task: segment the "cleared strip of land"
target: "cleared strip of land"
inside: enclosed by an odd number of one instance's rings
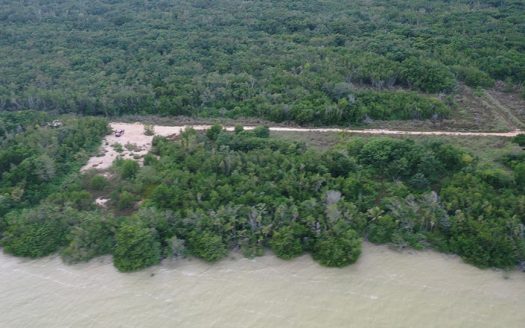
[[[124,130],[124,134],[118,137],[113,134],[106,136],[101,150],[96,156],[92,157],[82,170],[97,169],[104,170],[110,167],[114,159],[121,155],[124,158],[131,158],[139,160],[150,150],[153,136],[148,136],[144,134],[144,125],[141,123],[125,123],[113,122],[110,127],[114,130]],[[381,129],[356,129],[334,128],[304,128],[282,127],[270,127],[270,131],[292,132],[344,133],[370,135],[410,135],[433,136],[484,137],[513,137],[524,132],[520,130],[508,132],[471,132],[437,131],[408,131]],[[177,135],[190,126],[196,130],[203,130],[208,129],[211,125],[203,125],[169,126],[155,125],[154,130],[156,135],[165,136]],[[245,126],[246,131],[254,128],[254,126]],[[225,127],[226,130],[232,131],[235,127]],[[115,145],[120,143],[122,150],[119,151],[119,147]]]

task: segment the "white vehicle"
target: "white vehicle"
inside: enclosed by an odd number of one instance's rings
[[[49,126],[53,128],[58,128],[62,126],[64,124],[60,121],[58,120],[54,120],[50,123],[48,123],[48,127]]]

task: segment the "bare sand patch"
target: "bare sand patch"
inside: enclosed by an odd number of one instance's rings
[[[153,136],[148,136],[144,134],[144,125],[141,123],[110,123],[113,130],[124,130],[124,134],[117,138],[114,133],[106,136],[101,149],[98,155],[91,158],[81,171],[86,171],[90,169],[104,170],[108,169],[116,158],[120,156],[125,159],[135,159],[142,163],[142,157],[150,151],[152,143]],[[326,128],[299,128],[277,127],[270,127],[270,131],[297,132],[317,132],[324,133],[337,132],[359,134],[384,135],[411,135],[434,136],[478,136],[513,137],[524,132],[519,130],[508,132],[465,132],[443,131],[406,131],[382,129],[364,129]],[[209,128],[209,125],[182,126],[170,126],[154,125],[154,134],[165,137],[179,134],[188,127],[192,127],[196,130],[204,130]],[[119,153],[113,145],[118,144],[122,145],[123,150]],[[226,130],[233,131],[235,127],[225,127]],[[254,129],[254,126],[243,127],[247,130]],[[134,145],[131,149],[127,149],[126,144]]]
[[[140,159],[150,151],[152,142],[153,136],[148,136],[144,134],[144,125],[139,123],[132,124],[128,123],[111,123],[112,130],[124,130],[124,134],[118,138],[114,133],[106,136],[98,156],[91,157],[87,164],[82,168],[82,172],[91,169],[104,170],[110,167],[115,159],[120,156],[125,159]],[[184,127],[155,126],[155,135],[167,136],[179,133]],[[117,151],[115,144],[121,144],[123,149],[121,153]],[[134,146],[132,147],[126,147],[127,144]]]

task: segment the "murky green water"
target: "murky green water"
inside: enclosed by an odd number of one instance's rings
[[[220,328],[235,327],[507,327],[525,327],[525,274],[517,272],[505,275],[501,272],[477,269],[451,257],[431,252],[394,252],[383,247],[365,245],[363,254],[357,264],[343,269],[329,269],[321,267],[307,256],[288,262],[268,256],[251,260],[242,258],[228,259],[214,265],[208,265],[196,260],[172,262],[136,273],[124,274],[116,272],[107,257],[83,265],[66,266],[57,258],[29,261],[0,254],[0,327],[216,327]]]

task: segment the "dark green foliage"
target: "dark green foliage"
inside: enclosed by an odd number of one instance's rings
[[[52,141],[68,135],[66,159],[80,155],[86,147],[97,144],[87,132],[93,132],[101,139],[106,125],[93,130],[74,119],[82,132],[68,132],[68,124],[57,129],[27,128],[8,141],[8,152],[3,153],[8,180],[1,182],[0,208],[9,214],[0,213],[0,235],[5,252],[34,258],[59,251],[67,262],[85,261],[99,255],[112,253],[120,271],[133,271],[158,263],[165,257],[180,257],[189,254],[211,262],[224,258],[231,249],[240,249],[247,257],[260,256],[268,246],[281,258],[289,259],[308,252],[323,265],[339,267],[355,262],[359,256],[363,237],[375,243],[387,243],[396,247],[429,248],[459,254],[467,261],[479,266],[510,267],[525,260],[525,242],[523,228],[525,221],[525,156],[518,152],[508,154],[495,164],[481,164],[469,154],[443,142],[425,142],[380,137],[354,138],[323,153],[310,151],[302,144],[268,138],[268,130],[227,132],[221,129],[207,136],[188,128],[177,141],[155,136],[148,164],[142,168],[132,161],[118,160],[114,166],[115,174],[108,181],[94,178],[94,171],[81,175],[72,172],[80,167],[65,164],[56,153],[63,146]],[[28,169],[21,163],[39,149],[39,165],[28,166],[39,170],[39,180],[13,178],[15,170]],[[109,213],[94,211],[93,198],[112,192],[108,209],[129,216],[115,221]],[[41,194],[29,199],[26,193],[33,184],[44,188]],[[49,149],[38,147],[45,139],[51,140]]]
[[[76,190],[70,192],[66,194],[61,193],[57,193],[50,196],[50,199],[53,199],[57,194],[63,196],[62,202],[78,210],[89,210],[93,208],[93,200],[92,195],[88,191],[82,190]]]
[[[5,217],[5,224],[6,226],[1,243],[6,252],[17,256],[30,257],[35,258],[49,255],[57,251],[63,246],[67,244],[67,236],[71,223],[76,221],[78,213],[71,209],[64,209],[45,205],[31,209],[25,209],[21,211],[13,211]]]
[[[244,131],[244,127],[241,125],[236,125],[234,128],[235,135],[236,134],[238,134],[243,132]]]
[[[62,249],[61,255],[64,261],[68,263],[74,263],[86,261],[101,255],[111,254],[114,247],[114,231],[116,225],[112,217],[106,217],[103,213],[90,212],[86,212],[81,214],[80,223],[72,228],[68,237],[69,243],[66,248]]]
[[[361,253],[361,239],[355,231],[343,225],[337,225],[334,228],[323,233],[321,235],[315,243],[313,254],[314,259],[323,265],[330,267],[342,267],[354,263],[358,258]]]
[[[92,190],[99,191],[104,190],[108,185],[108,179],[101,175],[96,175],[94,176],[93,176],[90,182],[90,187]]]
[[[24,131],[33,127],[38,126],[42,126],[51,121],[52,116],[47,114],[48,113],[33,111],[24,111],[22,112],[0,112],[0,138],[8,138]]]
[[[494,86],[494,80],[486,73],[474,67],[455,66],[452,68],[458,79],[462,81],[467,85],[471,87],[484,87],[486,88]]]
[[[368,166],[374,173],[383,177],[387,177],[395,179],[408,179],[411,184],[418,189],[428,187],[428,183],[434,183],[438,181],[451,171],[456,171],[464,167],[467,163],[464,158],[464,153],[443,143],[435,142],[424,146],[416,144],[415,142],[410,140],[388,139],[377,138],[363,144],[359,139],[349,144],[349,152],[353,155],[357,157],[359,163]]]
[[[453,75],[446,66],[436,61],[425,60],[418,58],[410,58],[402,63],[402,67],[401,74],[404,80],[409,86],[422,91],[431,93],[446,92],[452,91],[455,86],[456,81]]]
[[[371,242],[380,244],[392,242],[392,236],[398,226],[398,225],[390,215],[386,215],[377,217],[372,220],[368,226],[367,238]]]
[[[206,136],[207,136],[209,140],[215,141],[223,129],[223,128],[221,125],[215,124],[206,131]]]
[[[357,164],[354,158],[349,157],[342,152],[338,151],[327,151],[323,157],[323,161],[325,165],[330,172],[332,176],[336,177],[340,176],[344,177],[348,175],[349,173],[354,172],[357,168]]]
[[[436,0],[429,3],[407,0],[338,1],[334,0],[320,2],[301,0],[243,2],[239,0],[207,2],[203,5],[187,0],[158,3],[122,0],[102,1],[33,1],[20,6],[20,1],[4,0],[0,5],[0,77],[0,110],[30,109],[96,115],[144,114],[218,116],[238,117],[243,116],[262,117],[278,121],[289,120],[312,124],[346,124],[360,121],[367,116],[350,106],[364,86],[382,94],[386,89],[402,87],[434,93],[454,90],[455,76],[469,85],[488,87],[495,80],[508,80],[517,85],[525,81],[524,34],[521,22],[525,21],[523,0],[473,2]],[[426,118],[422,115],[391,112],[387,115],[379,115],[370,110],[367,115],[387,119]],[[368,103],[369,98],[360,100],[364,108],[383,110],[388,107],[386,99],[382,100],[380,106]]]
[[[21,256],[36,257],[44,256],[58,251],[76,238],[88,238],[77,231],[77,224],[83,222],[82,218],[94,216],[89,212],[94,208],[92,195],[85,189],[98,188],[101,184],[90,185],[92,181],[79,177],[78,171],[83,162],[87,160],[88,153],[94,151],[108,131],[107,123],[104,119],[87,118],[58,117],[58,121],[50,122],[51,117],[31,112],[20,112],[0,115],[9,119],[11,125],[17,125],[8,138],[0,139],[0,175],[0,234],[5,251]],[[99,239],[92,238],[94,252],[90,253],[80,240],[76,241],[83,247],[74,247],[64,253],[74,261],[98,255],[99,243],[104,244],[103,233]],[[107,232],[106,225],[97,232]]]
[[[261,138],[267,138],[270,136],[270,132],[269,127],[265,126],[257,126],[253,131],[253,133],[256,137]]]
[[[118,227],[115,239],[116,243],[113,253],[114,264],[117,269],[124,272],[135,271],[159,263],[161,258],[161,247],[155,230],[150,228],[143,222],[137,219],[130,219],[125,221]]]
[[[149,153],[144,156],[144,166],[149,166],[154,164],[157,160],[157,158],[153,155],[150,153]]]
[[[477,168],[470,155],[442,142],[418,143],[406,140],[382,138],[362,139],[354,138],[351,142],[322,154],[308,152],[294,144],[278,143],[271,139],[256,138],[248,133],[232,134],[222,132],[214,143],[196,140],[190,149],[184,140],[174,143],[158,138],[154,152],[161,156],[154,168],[164,177],[145,204],[178,212],[172,226],[178,238],[185,239],[192,254],[210,260],[220,259],[228,248],[240,247],[247,256],[261,255],[263,245],[269,245],[277,255],[283,258],[292,258],[306,251],[313,252],[314,258],[327,265],[338,266],[355,261],[359,252],[358,241],[361,234],[376,243],[390,243],[400,248],[407,247],[417,248],[434,247],[440,251],[456,251],[472,263],[482,264],[470,258],[473,254],[464,251],[455,240],[455,221],[449,217],[457,211],[449,205],[451,198],[449,177],[462,170],[472,171],[489,186],[505,190],[515,187],[514,179],[507,180],[505,176],[489,173],[499,171]],[[498,266],[517,261],[523,257],[519,243],[514,244],[516,251],[504,259],[488,264]],[[511,213],[519,212],[517,205],[511,205],[507,211]],[[445,203],[438,196],[445,184]],[[470,184],[463,183],[462,189]]]
[[[126,159],[121,159],[116,161],[115,166],[120,175],[123,179],[130,179],[134,178],[139,169],[139,165],[137,161]]]
[[[459,254],[469,262],[484,267],[492,266],[503,267],[508,267],[525,258],[525,241],[522,228],[525,221],[522,193],[513,191],[513,186],[502,187],[495,184],[491,181],[485,181],[485,177],[481,174],[464,173],[455,175],[444,187],[441,193],[445,205],[449,212],[453,213],[451,231],[450,250]]]
[[[69,173],[77,171],[87,158],[88,152],[93,152],[107,132],[107,123],[104,119],[92,118],[73,118],[61,117],[62,126],[54,128],[41,122],[41,117],[30,112],[20,112],[14,122],[25,122],[24,128],[18,129],[14,136],[7,138],[0,138],[0,195],[6,198],[5,202],[0,204],[0,216],[4,214],[11,209],[34,205],[55,191],[62,181]]]
[[[303,239],[307,234],[307,230],[303,227],[297,224],[285,226],[275,231],[270,241],[270,245],[274,254],[283,259],[291,259],[300,255],[304,253],[303,244]]]
[[[217,261],[221,259],[227,255],[227,250],[221,236],[209,231],[205,231],[203,232],[195,232],[191,233],[190,237],[188,242],[190,251],[192,254],[209,262],[213,262]]]
[[[513,138],[513,142],[525,148],[525,134],[520,134]]]
[[[120,210],[124,210],[129,209],[133,206],[134,202],[137,200],[135,195],[127,191],[123,191],[119,193],[116,193],[116,199],[114,200],[117,208]]]
[[[501,267],[505,268],[514,266],[519,260],[523,260],[523,256],[525,251],[525,242],[523,238],[523,232],[515,231],[522,225],[515,219],[509,219],[506,224],[498,220],[483,220],[469,219],[461,213],[457,213],[453,220],[452,237],[450,243],[450,249],[454,252],[459,254],[467,261],[481,267]]]
[[[525,162],[521,162],[523,163],[516,164],[513,169],[514,170],[514,174],[516,185],[519,190],[525,191]]]

